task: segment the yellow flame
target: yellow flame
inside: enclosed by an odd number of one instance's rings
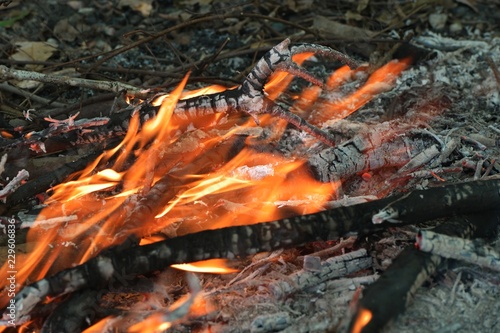
[[[273,139],[278,139],[287,124],[267,116],[259,117],[261,125],[273,125],[273,136],[260,138],[257,126],[251,118],[242,124],[241,119],[220,114],[209,116],[208,123],[220,121],[218,128],[184,131],[189,125],[173,117],[174,108],[179,99],[223,91],[225,87],[213,86],[194,91],[183,92],[188,76],[169,94],[156,98],[154,104],[160,106],[157,116],[141,125],[138,111],[132,115],[126,135],[118,145],[102,154],[85,169],[71,176],[69,180],[55,187],[47,207],[40,213],[40,221],[70,215],[78,217],[57,228],[35,223],[28,236],[28,243],[34,246],[27,255],[19,254],[16,282],[20,284],[39,279],[88,260],[105,248],[132,234],[142,237],[158,233],[172,226],[172,220],[183,222],[173,231],[179,235],[209,229],[257,223],[282,218],[291,214],[306,214],[320,211],[340,184],[336,183],[324,184],[314,179],[301,156],[288,157],[272,152]],[[403,61],[391,63],[385,71],[373,73],[360,93],[354,93],[347,99],[334,104],[321,102],[322,91],[317,86],[307,90],[296,101],[296,108],[308,113],[312,109],[321,111],[320,120],[340,117],[350,113],[374,96],[385,83],[391,84],[405,65]],[[172,178],[173,185],[167,188],[170,194],[166,197],[158,196],[162,204],[150,203],[155,217],[148,220],[134,221],[135,225],[129,225],[127,218],[138,209],[137,202],[146,197],[159,181]],[[286,72],[277,72],[266,85],[265,92],[271,100],[278,98],[294,77]],[[328,80],[327,87],[332,89],[350,79],[354,72],[344,66]],[[237,140],[240,134],[247,136],[247,143],[253,140],[264,149],[242,148],[234,155],[233,148],[242,146]],[[8,268],[5,264],[0,271],[0,287],[5,285]],[[307,53],[293,57],[299,64],[313,54]],[[285,202],[294,202],[293,208],[279,209]],[[9,300],[3,294],[0,298],[0,306],[5,306]],[[71,242],[76,243],[72,248],[66,245]]]
[[[228,267],[227,264],[228,261],[225,259],[211,259],[207,260],[185,264],[181,264],[171,265],[171,267],[181,270],[194,272],[201,273],[224,274],[229,274],[238,272],[239,270]]]

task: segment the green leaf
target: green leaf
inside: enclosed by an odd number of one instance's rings
[[[15,24],[14,23],[22,19],[31,13],[30,12],[29,10],[23,10],[18,14],[11,18],[6,20],[0,21],[0,27],[10,28],[11,27]]]

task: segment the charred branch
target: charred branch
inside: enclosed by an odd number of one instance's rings
[[[257,63],[240,86],[235,89],[209,95],[205,95],[178,101],[174,115],[184,120],[200,118],[208,114],[236,112],[242,112],[251,116],[257,121],[257,116],[263,114],[269,114],[285,120],[300,129],[305,131],[327,145],[334,146],[336,141],[327,133],[287,110],[285,107],[267,98],[263,87],[275,71],[286,71],[292,74],[305,79],[315,84],[321,84],[318,80],[292,62],[292,56],[299,53],[312,52],[323,56],[338,59],[352,67],[357,67],[356,63],[343,54],[328,47],[312,44],[306,44],[293,47],[289,46],[290,40],[286,39],[268,52]]]
[[[247,256],[263,251],[293,247],[320,239],[335,239],[353,232],[375,230],[381,227],[372,224],[373,216],[380,211],[390,210],[402,224],[417,223],[441,217],[496,210],[500,199],[500,180],[493,179],[488,181],[477,181],[415,191],[409,193],[349,207],[343,207],[318,213],[253,225],[203,231],[143,246],[134,247],[117,251],[112,248],[102,252],[94,258],[79,266],[65,270],[27,286],[16,295],[15,301],[18,320],[24,320],[36,305],[48,296],[56,297],[86,288],[102,288],[119,276],[143,274],[168,267],[173,264],[198,261],[213,258],[235,258]]]

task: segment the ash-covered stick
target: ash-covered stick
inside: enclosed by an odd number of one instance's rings
[[[357,271],[371,267],[372,263],[372,258],[368,256],[365,249],[360,249],[346,254],[333,257],[322,262],[318,271],[313,271],[301,270],[288,276],[288,278],[286,279],[274,282],[269,285],[269,289],[275,298],[282,298],[294,293],[317,285],[328,280],[350,274]]]
[[[498,271],[500,271],[500,253],[492,247],[477,239],[473,240],[445,235],[428,230],[420,230],[417,236],[416,245],[419,250],[440,256],[446,258],[456,259]]]
[[[8,196],[14,192],[21,186],[22,182],[29,178],[29,172],[24,169],[23,169],[18,172],[18,174],[1,190],[0,191],[0,201],[4,202],[5,203]]]
[[[230,227],[191,234],[143,246],[134,247],[117,251],[111,248],[83,264],[63,271],[27,286],[17,294],[14,300],[18,322],[25,318],[37,304],[49,296],[56,297],[85,288],[103,288],[116,278],[124,276],[134,276],[163,269],[173,264],[192,262],[214,258],[234,258],[252,255],[258,252],[294,247],[316,240],[336,239],[352,232],[378,230],[381,226],[371,224],[372,216],[382,208],[390,206],[396,210],[401,223],[416,223],[450,215],[490,211],[498,208],[500,200],[500,178],[486,181],[482,180],[411,192],[411,193],[347,207],[342,207],[317,213],[247,226]],[[8,321],[8,311],[3,318]]]

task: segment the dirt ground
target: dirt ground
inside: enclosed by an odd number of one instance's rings
[[[272,46],[289,36],[295,42],[309,42],[331,46],[364,63],[382,64],[393,58],[397,47],[409,41],[418,58],[408,70],[404,71],[393,89],[380,95],[352,116],[349,120],[371,124],[401,116],[407,117],[420,112],[428,119],[427,130],[446,142],[450,137],[474,139],[460,144],[445,163],[445,167],[461,167],[461,173],[439,174],[448,181],[471,180],[477,178],[477,163],[487,161],[494,165],[489,171],[495,175],[500,155],[500,2],[496,1],[338,1],[330,3],[317,1],[173,1],[133,0],[56,1],[26,2],[13,0],[7,7],[0,6],[0,65],[25,70],[62,74],[89,79],[122,82],[139,88],[166,91],[176,86],[187,71],[192,71],[188,87],[195,88],[213,84],[232,86],[239,84],[258,58]],[[235,275],[219,277],[201,275],[202,285],[211,292],[222,310],[210,316],[193,320],[190,325],[175,327],[172,331],[185,332],[198,329],[213,332],[263,332],[253,326],[258,316],[283,317],[283,327],[272,327],[268,331],[291,332],[334,332],[346,314],[355,289],[340,291],[331,289],[302,292],[284,301],[277,301],[267,297],[259,287],[300,269],[301,263],[292,258],[302,249],[286,251],[257,265],[256,274],[234,287],[226,286]],[[421,288],[405,312],[387,327],[383,332],[500,332],[500,278],[498,272],[459,262],[452,262]],[[11,131],[20,125],[35,131],[47,126],[44,117],[65,119],[79,110],[89,118],[106,112],[114,102],[115,94],[98,90],[26,81],[10,85],[0,82],[0,130]],[[381,272],[405,245],[412,246],[416,228],[407,227],[378,235],[373,239],[383,245],[373,246],[374,267],[363,272],[365,276]],[[3,178],[12,177],[27,158],[20,158],[7,165]],[[351,179],[352,195],[369,194],[360,182]],[[331,72],[331,64],[320,61],[311,69],[323,74]],[[179,274],[168,270],[157,277],[158,282],[166,277],[180,279]],[[431,176],[411,185],[424,187],[434,180]],[[2,212],[9,212],[13,208],[2,205]],[[241,261],[240,268],[250,265],[250,261]],[[500,249],[499,240],[490,243]],[[181,295],[177,287],[170,288]]]

